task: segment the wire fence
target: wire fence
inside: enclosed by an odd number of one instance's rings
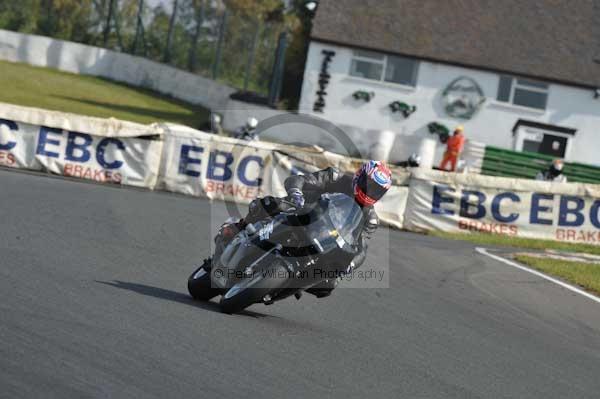
[[[252,91],[276,101],[278,94],[272,92],[282,85],[273,81],[280,80],[283,72],[276,61],[277,55],[284,57],[281,46],[285,46],[286,23],[281,1],[271,0],[254,0],[224,2],[220,0],[19,0],[0,0],[0,28],[43,35],[102,47],[145,57],[221,81],[244,91]]]

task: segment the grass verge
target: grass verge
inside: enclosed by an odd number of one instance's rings
[[[454,233],[431,231],[430,235],[442,238],[468,241],[476,244],[483,245],[506,246],[542,250],[548,249],[572,252],[579,252],[597,255],[600,255],[600,246],[588,244],[570,243],[548,240],[533,239],[516,237],[478,233]]]
[[[556,276],[578,285],[595,294],[600,296],[600,264],[595,264],[569,261],[528,256],[519,254],[515,256],[516,260],[532,268],[548,274]]]
[[[134,87],[100,78],[63,72],[54,69],[34,67],[24,64],[0,61],[0,101],[20,105],[104,118],[110,117],[145,124],[162,121],[183,124],[197,129],[208,120],[208,111],[201,107],[183,102],[147,89]]]

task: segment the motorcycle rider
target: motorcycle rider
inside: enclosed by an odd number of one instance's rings
[[[257,139],[256,134],[256,129],[258,125],[258,121],[255,117],[251,117],[247,119],[246,124],[238,128],[234,133],[234,138],[248,141],[252,141]]]
[[[416,153],[412,153],[406,161],[401,161],[394,164],[398,166],[406,168],[416,168],[420,167],[421,161],[421,157],[420,155]]]
[[[365,223],[361,241],[357,250],[357,254],[349,266],[349,271],[362,265],[366,257],[367,245],[366,241],[378,227],[379,219],[373,207],[376,202],[381,199],[391,186],[392,182],[391,172],[384,162],[371,160],[363,164],[354,175],[341,173],[336,169],[331,167],[312,173],[304,175],[294,175],[287,178],[284,183],[289,201],[293,203],[297,209],[304,207],[305,203],[311,203],[317,201],[323,193],[342,193],[354,198],[365,214]],[[281,200],[271,196],[256,199],[250,203],[248,216],[236,223],[227,223],[222,226],[215,240],[218,244],[221,239],[224,245],[236,234],[247,225],[277,215],[281,210]],[[326,280],[306,291],[320,298],[329,296],[337,284],[337,280]]]
[[[224,131],[222,127],[222,116],[216,113],[211,113],[210,124],[210,129],[212,133],[218,135],[222,136],[225,135]]]
[[[568,178],[563,174],[563,168],[564,164],[561,159],[555,159],[551,164],[548,169],[538,172],[536,176],[536,180],[553,182],[566,183]]]

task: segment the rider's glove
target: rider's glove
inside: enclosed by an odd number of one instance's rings
[[[303,207],[305,203],[303,192],[296,188],[290,190],[288,194],[290,201],[294,204],[297,209],[299,209]]]

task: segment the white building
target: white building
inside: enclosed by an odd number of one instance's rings
[[[390,157],[392,161],[406,159],[423,137],[433,137],[427,127],[432,123],[442,124],[451,131],[459,124],[464,126],[467,138],[503,148],[539,152],[572,161],[600,165],[600,55],[600,14],[595,12],[593,0],[572,2],[503,0],[494,2],[475,0],[321,0],[314,24],[306,66],[300,109],[325,118],[343,127],[356,127],[354,135],[365,135],[366,140],[373,139],[373,131],[391,130],[396,134]],[[443,145],[438,144],[438,158],[443,151]]]

